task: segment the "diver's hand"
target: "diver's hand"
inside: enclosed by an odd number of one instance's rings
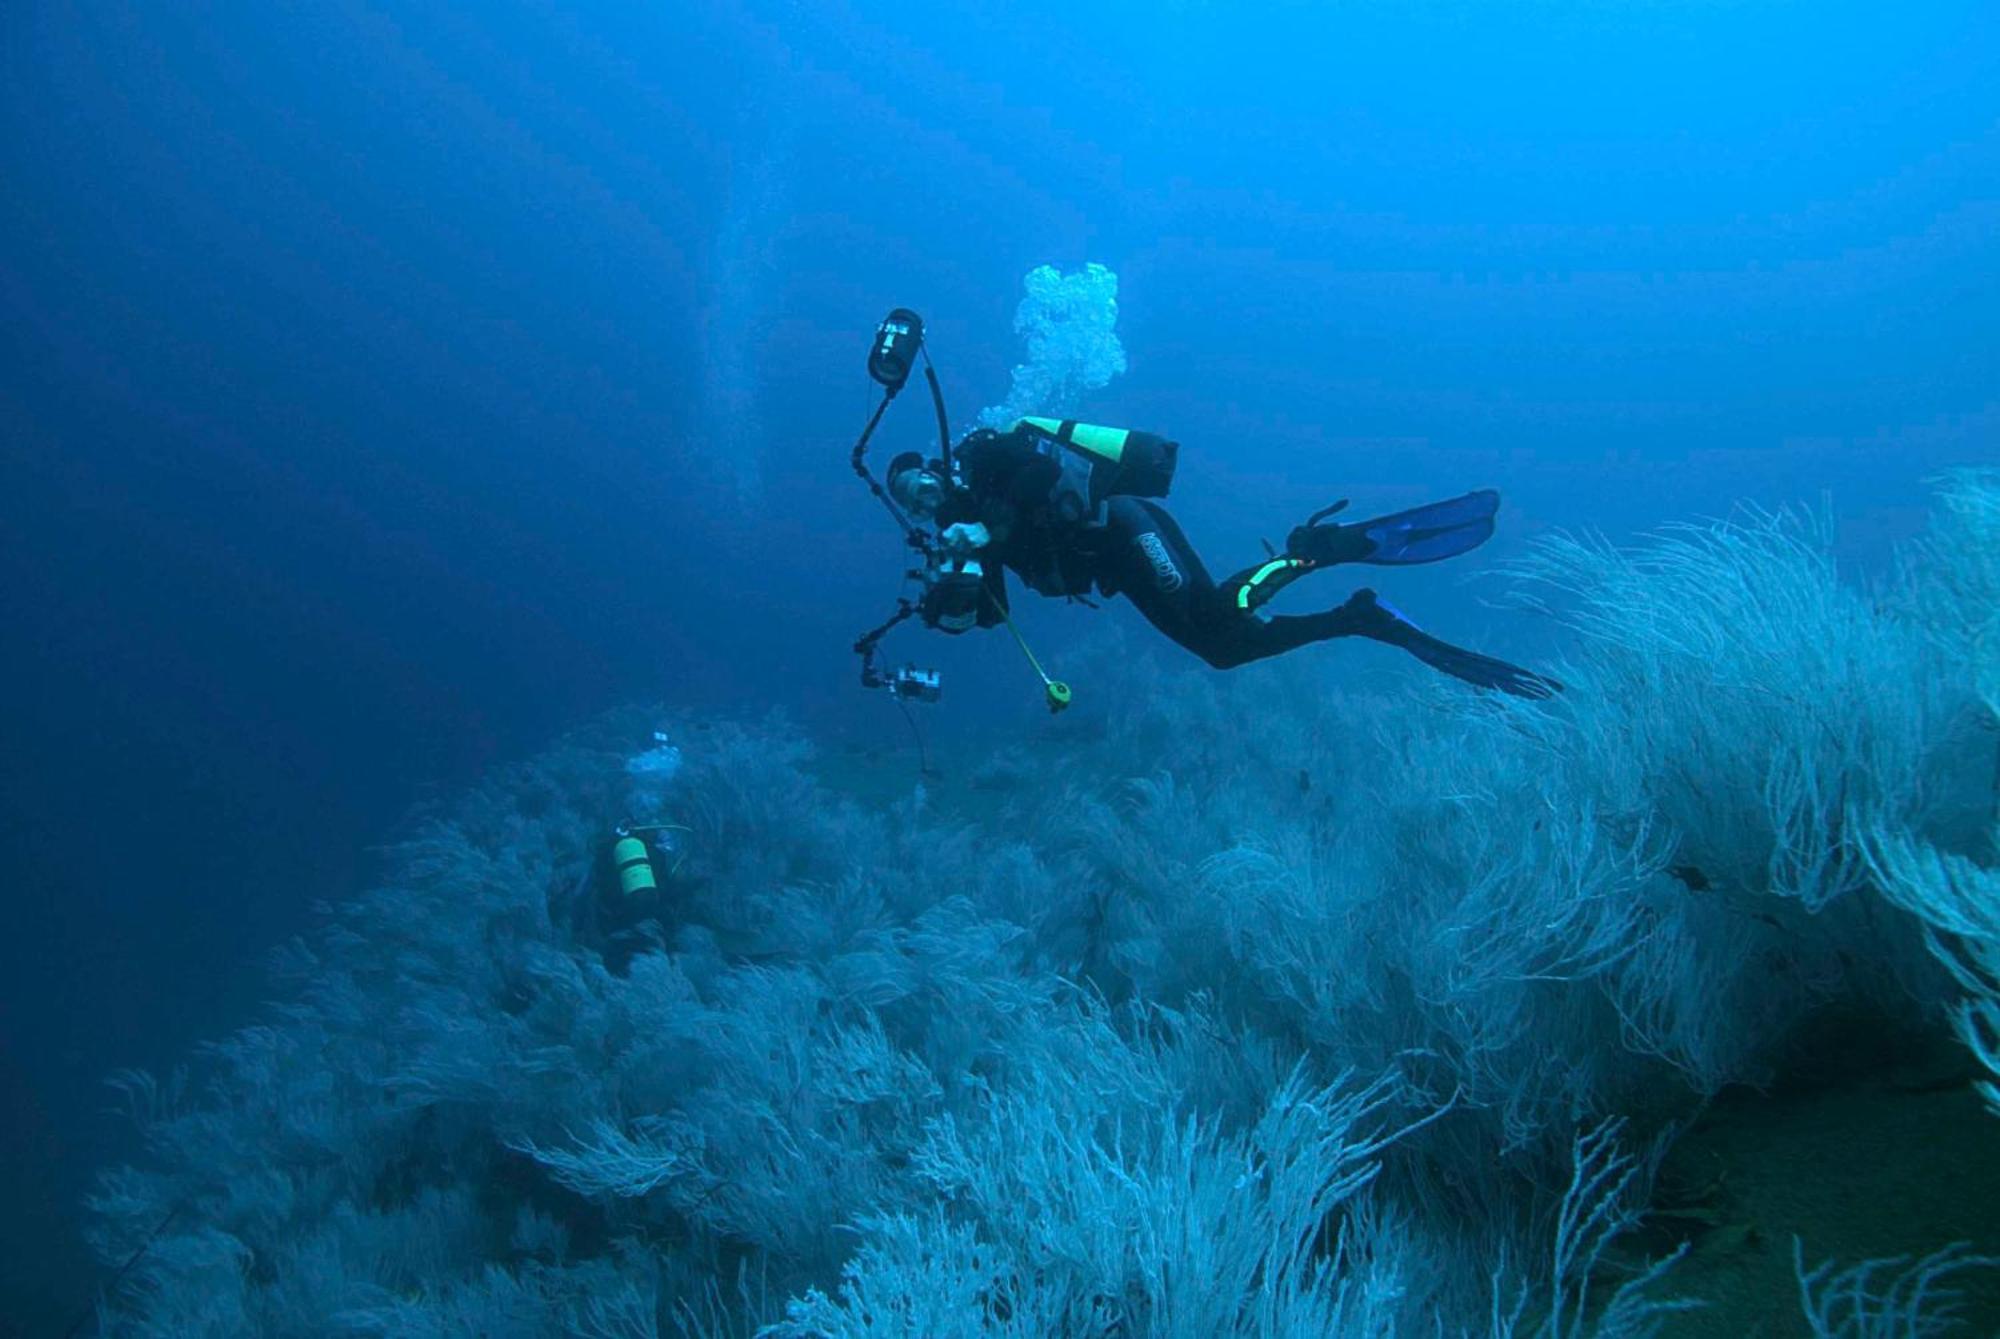
[[[985,547],[991,542],[991,534],[982,522],[956,523],[946,528],[941,537],[943,548],[952,554],[966,554]]]

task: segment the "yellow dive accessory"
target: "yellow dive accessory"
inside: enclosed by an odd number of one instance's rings
[[[1013,621],[1010,612],[1003,606],[998,606],[1002,620],[1043,685],[1045,702],[1052,714],[1059,713],[1072,703],[1072,691],[1066,682],[1051,678],[1045,671]]]

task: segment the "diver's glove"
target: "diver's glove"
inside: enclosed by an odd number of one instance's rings
[[[1318,566],[1357,562],[1379,565],[1406,565],[1426,563],[1457,556],[1483,544],[1492,534],[1500,495],[1492,490],[1480,490],[1462,496],[1351,525],[1330,522],[1326,519],[1347,507],[1346,499],[1321,510],[1289,533],[1286,556],[1305,559]]]
[[[1548,699],[1565,688],[1560,682],[1501,660],[1446,643],[1426,633],[1392,607],[1380,601],[1371,589],[1358,590],[1335,613],[1341,623],[1341,635],[1360,636],[1398,646],[1433,668],[1475,686],[1529,699]]]
[[[942,547],[949,553],[964,554],[987,546],[991,541],[991,536],[986,526],[981,522],[965,523],[960,522],[946,527],[941,536]]]

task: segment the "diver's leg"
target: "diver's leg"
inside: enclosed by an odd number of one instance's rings
[[[1474,685],[1528,698],[1546,698],[1561,690],[1562,684],[1511,664],[1451,645],[1424,632],[1365,588],[1334,609],[1310,615],[1262,617],[1253,612],[1270,590],[1313,568],[1309,565],[1285,571],[1259,587],[1240,574],[1217,587],[1171,514],[1152,502],[1124,497],[1112,499],[1099,560],[1104,588],[1126,595],[1155,628],[1214,667],[1231,668],[1332,638],[1359,636],[1397,646],[1436,669]]]
[[[1237,604],[1238,579],[1218,587],[1170,512],[1147,500],[1120,497],[1110,500],[1106,531],[1099,548],[1100,584],[1108,591],[1124,594],[1156,629],[1215,668],[1231,668],[1341,634],[1339,611],[1309,616],[1261,619]]]
[[[1424,632],[1394,608],[1380,601],[1371,589],[1357,590],[1346,603],[1325,615],[1340,627],[1332,636],[1360,636],[1402,648],[1431,667],[1473,685],[1531,699],[1545,699],[1564,689],[1560,682],[1509,663],[1449,644]]]
[[[1560,682],[1521,667],[1447,643],[1424,632],[1397,611],[1379,601],[1372,590],[1361,589],[1340,607],[1313,615],[1260,618],[1226,606],[1226,625],[1213,644],[1228,648],[1236,658],[1225,664],[1212,658],[1210,663],[1223,667],[1280,654],[1306,644],[1342,637],[1358,636],[1397,646],[1435,669],[1477,687],[1491,689],[1522,698],[1545,699],[1564,689]]]
[[[1469,551],[1492,536],[1499,499],[1497,492],[1484,490],[1357,524],[1331,523],[1324,518],[1345,508],[1344,501],[1322,511],[1290,533],[1286,551],[1236,574],[1223,584],[1238,609],[1254,613],[1291,583],[1308,573],[1341,564],[1405,565],[1433,562]]]
[[[1108,500],[1105,526],[1095,545],[1095,580],[1106,593],[1125,595],[1160,633],[1213,664],[1221,648],[1211,645],[1199,611],[1218,598],[1213,580],[1169,512],[1138,499],[1121,496]]]

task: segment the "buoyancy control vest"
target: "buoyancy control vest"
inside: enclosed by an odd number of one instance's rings
[[[1178,443],[1148,432],[1041,417],[1027,417],[1016,421],[1013,431],[1026,434],[1061,461],[1063,469],[1049,499],[1060,515],[1072,515],[1079,521],[1094,515],[1109,497],[1122,495],[1146,498],[1166,497],[1177,465]]]
[[[983,430],[965,438],[956,454],[971,496],[980,499],[981,510],[1000,505],[1009,537],[1003,548],[1007,562],[1033,591],[1051,597],[1089,594],[1097,567],[1091,541],[1093,530],[1104,522],[1106,501],[1115,496],[1160,497],[1168,492],[1177,458],[1177,444],[1155,434],[1049,418],[1019,418],[1006,432]]]

